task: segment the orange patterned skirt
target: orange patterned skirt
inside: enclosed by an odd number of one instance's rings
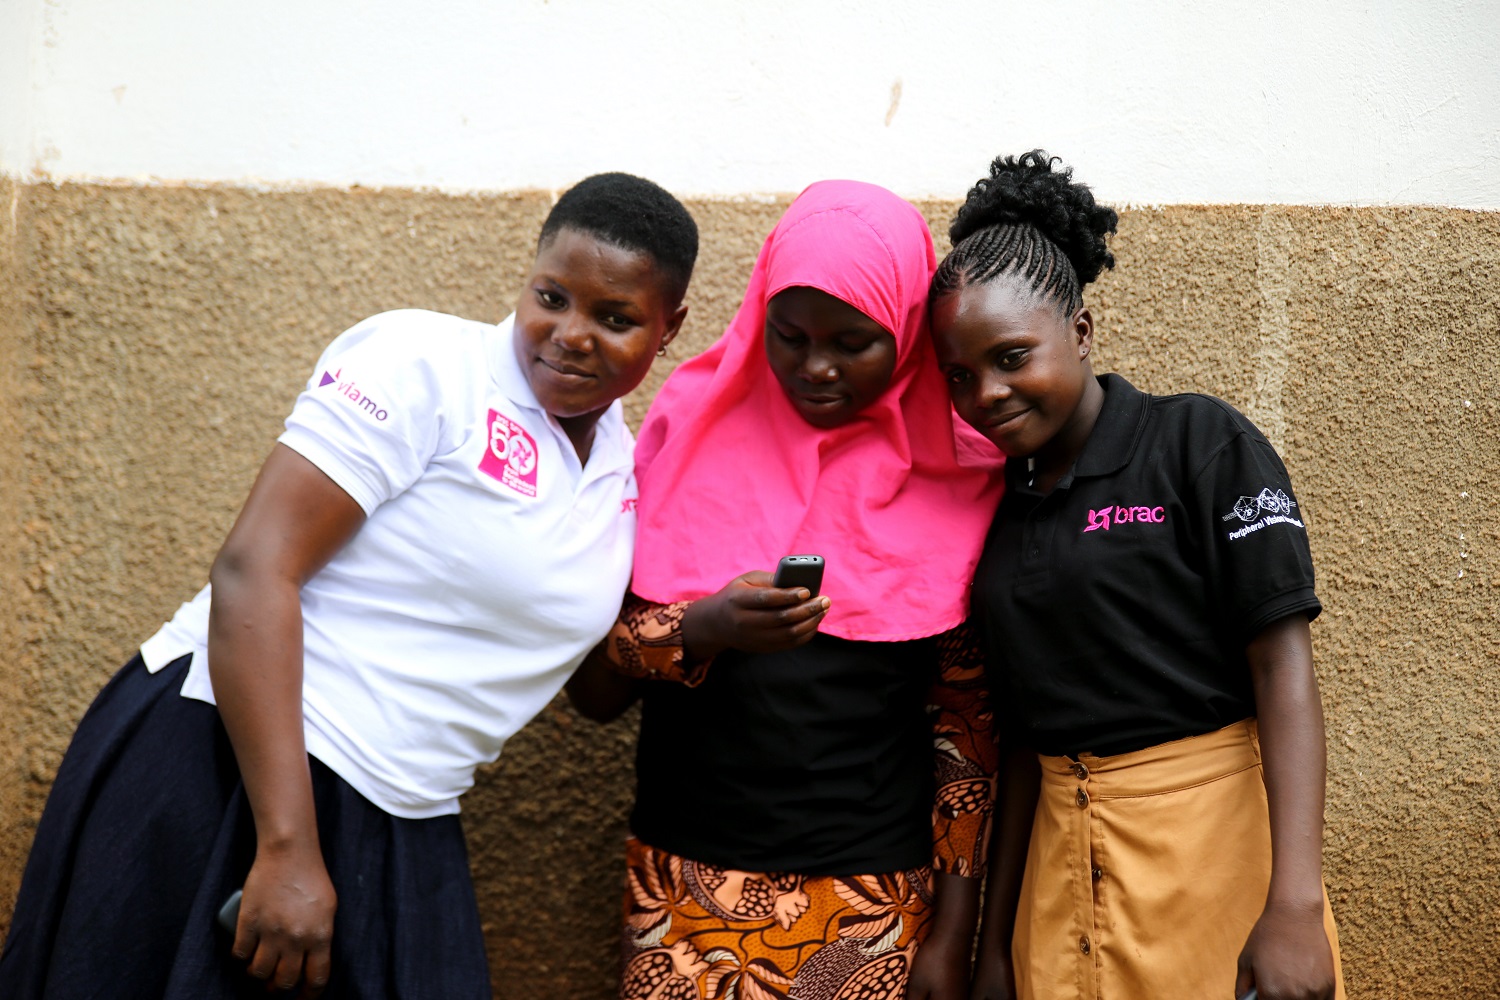
[[[931,872],[928,867],[888,874],[827,877],[728,870],[657,850],[632,837],[628,842],[621,1000],[899,1000],[904,997],[911,959],[928,930],[932,911]]]

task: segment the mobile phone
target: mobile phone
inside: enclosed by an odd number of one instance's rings
[[[824,559],[819,555],[802,554],[785,556],[780,560],[771,585],[777,588],[806,588],[812,596],[818,596],[824,570]]]
[[[216,919],[219,926],[232,935],[236,933],[240,907],[243,893],[241,889],[236,889],[225,901],[218,911]]]

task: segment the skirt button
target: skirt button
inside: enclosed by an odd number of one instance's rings
[[[1089,955],[1091,950],[1091,945],[1087,936],[1081,936],[1079,942],[1080,951],[1084,955]]]
[[[1077,805],[1081,808],[1085,808],[1088,806],[1089,800],[1087,793],[1081,788],[1077,792],[1076,797]]]

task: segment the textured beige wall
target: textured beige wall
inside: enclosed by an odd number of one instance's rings
[[[27,671],[25,562],[23,558],[23,497],[27,489],[19,425],[23,410],[24,354],[29,339],[27,306],[29,282],[22,263],[30,257],[18,227],[20,186],[0,177],[0,610],[0,704],[12,707],[0,724],[0,909],[13,897],[30,834],[24,821],[30,811],[27,798],[29,745],[34,745],[24,721],[27,711],[22,681]]]
[[[1500,801],[1493,772],[1500,767],[1500,361],[1500,214],[1412,208],[1342,209],[1206,207],[1128,211],[1115,246],[1121,265],[1092,292],[1104,362],[1152,391],[1209,390],[1246,409],[1284,451],[1311,526],[1326,612],[1314,629],[1329,727],[1328,883],[1340,916],[1351,996],[1434,997],[1500,993]],[[516,295],[547,200],[543,195],[459,197],[391,191],[249,192],[245,190],[0,184],[0,605],[0,696],[11,709],[0,718],[0,913],[8,913],[31,830],[73,725],[114,667],[203,581],[208,563],[308,370],[328,338],[365,314],[413,305],[494,321]],[[620,880],[618,853],[630,791],[631,720],[599,730],[557,703],[519,736],[466,802],[465,814],[499,996],[607,997],[612,983]],[[782,204],[713,202],[693,205],[705,238],[686,333],[670,353],[675,360],[705,347],[733,311],[759,244]],[[666,365],[630,405],[636,420]],[[929,217],[942,220],[954,206],[927,204]]]

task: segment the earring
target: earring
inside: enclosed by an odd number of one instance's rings
[[[656,351],[657,356],[665,356],[667,352],[666,346],[664,345],[658,348],[657,353]]]

